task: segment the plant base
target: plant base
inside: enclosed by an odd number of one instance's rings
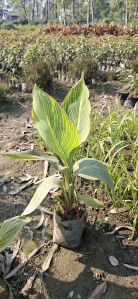
[[[84,211],[82,215],[79,219],[67,220],[63,220],[60,215],[55,212],[54,213],[54,227],[53,238],[53,242],[58,244],[64,247],[72,249],[74,248],[78,248],[81,245],[82,235],[86,227],[86,212]]]

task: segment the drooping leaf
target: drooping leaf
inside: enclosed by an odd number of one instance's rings
[[[95,180],[99,180],[105,183],[111,188],[113,188],[113,181],[107,170],[105,165],[101,162],[95,159],[87,158],[83,158],[75,162],[73,169],[74,173],[74,174],[83,178],[88,179]]]
[[[77,194],[78,198],[86,203],[86,204],[95,208],[104,208],[104,204],[100,201],[91,197],[92,196],[87,195],[83,195],[77,192]]]
[[[23,151],[21,152],[0,152],[0,155],[21,160],[46,160],[54,164],[58,164],[59,162],[59,161],[56,157],[52,156],[49,156],[45,154],[36,152],[34,151]]]
[[[4,221],[0,229],[0,252],[3,251],[6,247],[10,245],[13,240],[17,237],[18,233],[21,229],[26,223],[30,222],[30,218],[28,217],[19,216],[12,218],[5,221]]]
[[[35,192],[31,200],[26,208],[22,214],[23,216],[31,214],[32,212],[38,208],[47,195],[53,188],[58,187],[60,186],[60,182],[61,182],[60,178],[53,175],[49,177],[44,179],[43,181],[39,186]]]
[[[55,100],[46,93],[36,86],[35,85],[33,92],[33,118],[36,124],[36,127],[41,137],[48,146],[60,159],[62,161],[67,165],[71,152],[80,145],[80,139],[79,134],[73,124],[64,110]]]
[[[90,129],[90,114],[91,108],[89,100],[88,101],[89,95],[89,91],[86,85],[85,84],[83,76],[81,78],[76,85],[74,85],[65,98],[63,104],[63,106],[69,117],[73,123],[79,133],[80,137],[81,143],[85,141],[87,139]]]

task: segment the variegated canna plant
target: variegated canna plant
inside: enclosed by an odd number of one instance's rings
[[[82,75],[81,79],[74,85],[65,98],[61,107],[53,98],[36,86],[34,87],[33,94],[33,118],[38,132],[44,143],[51,149],[52,155],[50,156],[43,153],[39,153],[31,151],[8,153],[10,152],[1,153],[2,155],[23,160],[47,160],[54,167],[59,170],[61,176],[59,177],[55,176],[55,175],[45,178],[36,191],[30,202],[20,217],[16,217],[9,220],[9,226],[11,220],[15,225],[13,230],[10,230],[10,242],[11,240],[11,235],[14,238],[19,226],[19,230],[23,226],[26,219],[34,210],[38,208],[51,190],[56,187],[62,190],[58,199],[65,214],[70,214],[72,210],[76,210],[76,218],[78,214],[79,200],[83,201],[90,206],[99,207],[103,207],[103,203],[86,195],[85,196],[75,191],[75,180],[77,176],[85,179],[94,180],[100,180],[105,183],[111,188],[113,187],[112,179],[108,173],[105,165],[96,159],[86,158],[82,158],[75,162],[76,153],[83,142],[85,142],[88,136],[90,129],[90,114],[91,108],[89,100],[89,92],[86,86]],[[6,244],[10,244],[5,242],[3,247],[1,244],[2,242],[0,236],[0,252]],[[4,223],[1,228],[1,232],[3,229]]]

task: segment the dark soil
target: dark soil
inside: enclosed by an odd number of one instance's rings
[[[71,298],[76,299],[86,299],[99,283],[106,280],[108,284],[107,292],[101,297],[104,299],[123,299],[138,298],[138,280],[137,271],[131,270],[124,267],[121,263],[126,263],[132,265],[138,266],[138,240],[133,241],[128,239],[129,235],[128,231],[117,233],[114,235],[105,235],[105,231],[110,230],[116,226],[129,224],[127,215],[124,213],[114,215],[109,213],[109,209],[95,212],[91,208],[87,208],[88,216],[88,223],[81,248],[73,251],[64,248],[60,248],[55,254],[51,266],[44,276],[44,282],[43,284],[38,274],[33,287],[26,299],[40,299],[44,298],[55,299],[63,299],[68,298],[72,291],[74,292]],[[38,142],[35,130],[31,121],[31,101],[29,95],[24,95],[25,101],[22,101],[20,93],[16,93],[11,96],[16,100],[2,103],[0,109],[0,150],[24,150],[31,149],[31,144],[34,144],[34,148],[38,147]],[[21,186],[20,180],[25,174],[38,177],[37,179],[43,179],[44,166],[44,162],[26,162],[0,157],[0,178],[12,178],[12,180],[3,184],[7,187],[0,187],[0,222],[12,216],[18,215],[22,212],[29,201],[37,186],[33,185],[21,192],[15,195],[10,194],[11,190],[15,189]],[[45,246],[43,250],[29,261],[25,268],[7,281],[13,286],[15,298],[23,298],[20,292],[25,283],[35,268],[40,268],[51,245]],[[107,85],[96,91],[91,90],[91,101],[93,105],[101,107],[110,103],[114,103],[116,88],[110,87],[110,89]],[[0,299],[8,299],[8,290],[2,277],[0,277]],[[55,86],[51,92],[54,95],[56,90],[58,95],[57,100],[61,101],[67,90]],[[37,244],[41,241],[42,229],[34,230],[34,240]],[[120,263],[116,268],[110,264],[109,259],[111,255],[117,257]],[[100,221],[108,216],[108,225],[102,225],[97,229],[96,221]],[[48,233],[52,234],[52,218],[50,218],[48,229]],[[40,219],[40,211],[35,215],[38,222]],[[23,235],[24,239],[28,238],[27,234],[24,230]],[[13,267],[18,264],[17,259]],[[82,186],[80,187],[86,189]]]

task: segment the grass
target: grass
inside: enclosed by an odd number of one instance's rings
[[[111,199],[114,206],[123,206],[127,207],[130,222],[133,224],[133,234],[137,225],[138,215],[138,115],[135,109],[131,110],[126,110],[117,107],[115,108],[108,108],[107,114],[105,111],[98,112],[95,108],[92,112],[91,123],[91,131],[90,136],[88,140],[87,155],[94,158],[99,159],[107,164],[108,169],[113,177],[114,179],[114,190],[111,192],[106,188],[100,185],[97,191],[97,197],[101,195],[101,190],[103,195],[105,194],[106,197]]]

